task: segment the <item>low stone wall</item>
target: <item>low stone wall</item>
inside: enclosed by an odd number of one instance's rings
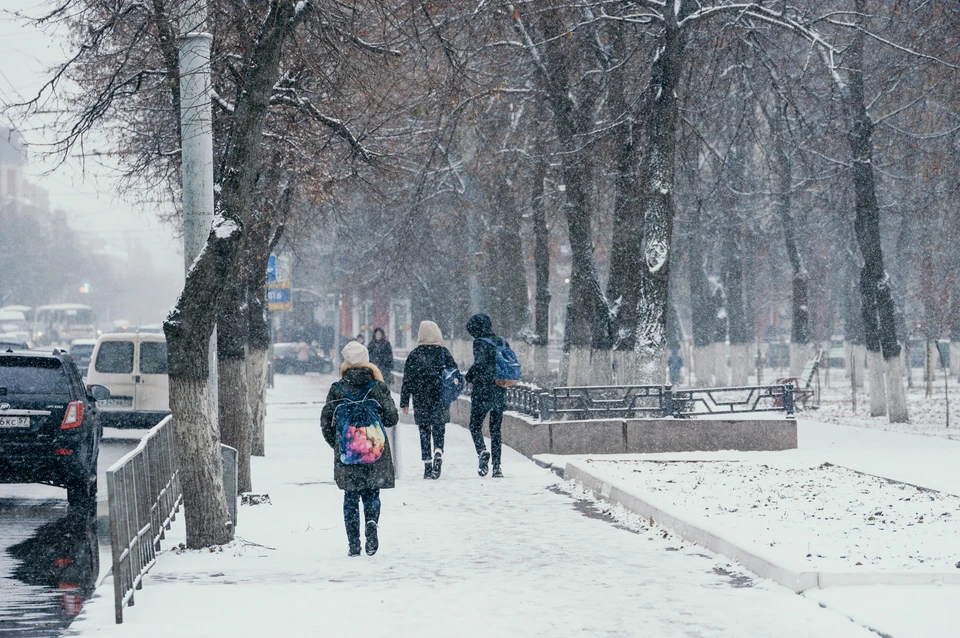
[[[727,450],[750,451],[776,451],[797,448],[797,425],[794,419],[772,420],[716,420],[650,419],[537,422],[528,420],[509,412],[504,415],[502,431],[503,443],[529,457],[539,454],[606,454],[710,451]],[[460,398],[451,405],[450,421],[466,428],[469,424],[470,401],[466,398]],[[489,436],[489,422],[485,421],[483,429],[485,436]]]

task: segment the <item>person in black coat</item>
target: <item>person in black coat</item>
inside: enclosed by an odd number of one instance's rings
[[[391,343],[386,339],[384,330],[381,328],[376,328],[373,332],[373,338],[368,349],[370,360],[381,372],[385,383],[391,386],[392,380],[392,374],[394,366],[394,360]]]
[[[506,390],[495,383],[496,361],[496,348],[493,344],[503,341],[493,332],[491,318],[485,314],[479,313],[472,316],[466,324],[466,330],[474,338],[473,347],[474,363],[465,376],[466,381],[474,386],[471,395],[471,412],[469,428],[478,454],[479,464],[478,472],[480,476],[486,476],[492,453],[493,477],[498,478],[503,476],[501,469],[501,428],[506,402]],[[491,452],[487,452],[482,432],[483,421],[488,413],[491,444]]]
[[[424,478],[438,479],[441,472],[445,427],[449,415],[448,406],[440,406],[441,373],[447,368],[457,368],[456,363],[449,351],[442,344],[442,334],[437,324],[431,321],[421,321],[418,332],[418,345],[408,356],[405,362],[400,395],[400,406],[404,413],[408,413],[411,396],[413,401],[414,417],[420,433],[421,457],[424,464]]]
[[[347,397],[337,384],[331,386],[321,414],[321,428],[324,439],[334,450],[334,477],[338,487],[344,491],[343,513],[349,548],[349,556],[360,555],[360,521],[359,502],[362,501],[365,521],[366,551],[369,556],[375,554],[379,545],[378,528],[381,505],[380,500],[380,490],[393,488],[395,484],[395,472],[388,438],[384,442],[381,456],[374,462],[349,465],[342,463],[340,433],[334,418],[336,409]],[[344,362],[341,368],[341,384],[350,393],[357,394],[369,386],[370,390],[367,396],[379,405],[382,425],[387,428],[394,427],[399,419],[397,408],[379,370],[370,363],[367,348],[352,340],[342,350]]]

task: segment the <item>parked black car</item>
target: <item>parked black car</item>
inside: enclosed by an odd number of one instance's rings
[[[298,360],[299,343],[289,342],[287,343],[277,343],[272,346],[273,351],[272,358],[273,367],[276,374],[304,374],[308,372],[317,372],[323,374],[332,372],[333,364],[329,358],[310,347],[307,352],[308,358],[306,362]]]
[[[110,392],[105,386],[94,385],[87,389],[72,358],[65,352],[55,350],[51,353],[8,352],[0,352],[0,483],[42,483],[66,488],[70,505],[87,505],[95,500],[97,491],[97,460],[102,432],[95,401],[109,399]]]

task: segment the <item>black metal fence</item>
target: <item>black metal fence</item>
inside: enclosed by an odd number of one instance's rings
[[[763,412],[785,412],[787,417],[794,414],[794,385],[753,386],[676,390],[669,385],[559,387],[549,390],[522,383],[507,389],[507,409],[543,420],[622,418],[661,418],[666,417],[689,418],[701,415],[728,414],[745,414]]]
[[[172,417],[168,417],[149,431],[136,448],[117,462],[106,471],[109,506],[116,622],[122,623],[123,606],[134,604],[134,591],[141,589],[143,577],[153,565],[166,529],[175,518],[182,500],[177,461]]]

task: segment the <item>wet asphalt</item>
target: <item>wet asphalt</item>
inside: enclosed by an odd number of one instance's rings
[[[41,485],[0,484],[0,636],[31,638],[58,636],[67,628],[80,611],[85,600],[91,596],[97,583],[110,567],[111,557],[105,470],[135,447],[138,431],[105,435],[122,438],[105,439],[101,444],[98,466],[98,498],[96,507],[68,508],[65,490]]]

